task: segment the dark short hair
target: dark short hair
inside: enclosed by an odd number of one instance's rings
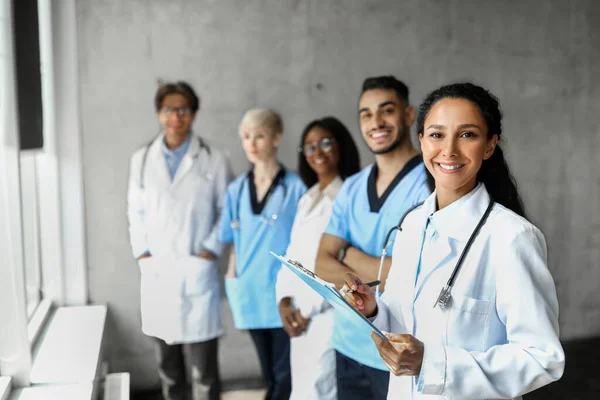
[[[191,108],[194,113],[198,111],[200,105],[200,101],[198,97],[192,87],[187,82],[183,81],[179,81],[174,83],[165,83],[160,86],[156,92],[154,101],[155,105],[156,111],[159,112],[162,106],[163,101],[166,96],[174,94],[179,94],[187,99]]]
[[[405,101],[408,105],[409,101],[409,90],[407,86],[401,81],[390,75],[391,76],[386,76],[370,77],[365,79],[362,86],[361,96],[367,91],[371,90],[378,89],[394,90],[396,93],[399,99]]]
[[[311,122],[305,127],[301,136],[300,145],[301,149],[305,139],[309,132],[315,127],[319,127],[332,134],[335,140],[338,144],[339,152],[338,173],[342,179],[344,179],[356,173],[360,170],[360,160],[358,151],[354,141],[350,133],[344,124],[334,117],[328,116]],[[309,165],[303,153],[299,153],[298,166],[299,175],[307,187],[311,187],[319,181],[316,173]]]

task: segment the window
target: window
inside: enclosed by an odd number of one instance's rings
[[[12,377],[14,387],[29,386],[32,365],[32,344],[49,314],[50,306],[81,305],[87,302],[83,197],[77,68],[75,6],[73,1],[29,0],[0,1],[0,374]],[[38,20],[28,18],[35,10],[39,10],[39,59],[31,59],[33,47],[37,47],[31,24],[37,25]],[[43,108],[39,106],[40,90],[31,87],[32,80],[40,81]],[[35,96],[37,100],[23,101],[23,92]],[[22,38],[20,52],[14,36]],[[24,14],[15,15],[16,5]],[[23,62],[30,63],[30,67],[23,67]],[[43,140],[38,137],[42,130]]]
[[[41,248],[40,223],[40,206],[38,168],[38,158],[41,154],[36,151],[25,151],[21,150],[19,155],[20,173],[21,200],[24,260],[24,274],[26,307],[28,319],[31,319],[32,315],[42,299],[42,281]]]

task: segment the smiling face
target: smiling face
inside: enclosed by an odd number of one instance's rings
[[[437,193],[447,198],[457,199],[468,193],[476,186],[478,173],[483,161],[492,156],[496,145],[498,137],[494,134],[491,139],[488,139],[487,125],[483,115],[477,105],[467,100],[446,98],[439,101],[432,106],[425,119],[424,132],[419,135],[425,166],[434,178]]]
[[[189,100],[185,97],[179,94],[170,94],[165,96],[162,102],[162,105],[158,113],[158,118],[161,125],[166,136],[173,138],[175,142],[179,142],[186,138],[190,132],[191,127],[195,117],[195,113],[191,109]]]
[[[364,139],[367,145],[374,154],[385,154],[390,152],[402,145],[405,142],[409,140],[409,128],[414,120],[414,109],[401,100],[393,89],[372,89],[364,92],[361,97],[359,103],[359,122],[361,131]]]
[[[249,161],[254,164],[258,161],[267,161],[276,158],[276,151],[281,139],[281,134],[273,132],[271,129],[265,127],[257,126],[245,125],[240,128],[240,136],[243,148]]]
[[[338,174],[339,152],[339,145],[332,134],[328,131],[318,126],[314,126],[307,134],[304,139],[303,146],[303,153],[306,160],[311,169],[316,173],[318,177],[326,177]]]

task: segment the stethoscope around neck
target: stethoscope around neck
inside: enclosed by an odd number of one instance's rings
[[[156,139],[154,139],[145,146],[140,169],[139,180],[139,185],[141,190],[145,189],[145,185],[144,183],[146,168],[148,153],[152,144],[153,144]],[[210,148],[204,141],[201,137],[196,137],[197,141],[198,139],[199,148],[206,150],[207,154],[210,156],[211,153]],[[205,173],[204,176],[207,180],[212,180],[212,175],[208,173]],[[198,156],[198,153],[194,157],[195,160]]]
[[[270,226],[274,225],[277,220],[282,209],[287,195],[287,186],[285,183],[285,177],[281,176],[276,183],[277,184],[271,186],[264,199],[264,207],[260,214],[260,221]],[[250,173],[248,173],[239,186],[234,217],[229,226],[234,230],[240,230],[240,204],[244,185],[250,179]],[[274,213],[269,216],[262,215],[267,206],[271,197],[277,188],[276,187],[281,185],[283,191],[280,203],[275,213]],[[281,166],[284,175],[286,173]]]
[[[434,309],[438,304],[442,309],[446,307],[451,298],[451,292],[453,285],[462,263],[473,243],[475,238],[486,221],[494,205],[494,200],[490,198],[488,206],[474,230],[468,240],[446,284],[441,290],[433,307]],[[382,252],[378,274],[378,279],[380,282],[383,265],[387,252],[390,237],[395,230],[402,231],[402,224],[406,216],[415,209],[421,206],[424,203],[420,203],[413,206],[406,211],[399,221],[400,222],[387,233]],[[379,285],[376,286],[376,296],[379,297]]]

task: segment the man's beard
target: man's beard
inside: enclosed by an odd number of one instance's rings
[[[389,153],[395,150],[402,145],[404,141],[407,137],[407,133],[409,132],[409,127],[404,124],[401,131],[399,131],[396,140],[386,147],[382,149],[376,150],[369,148],[373,154],[380,155]]]

